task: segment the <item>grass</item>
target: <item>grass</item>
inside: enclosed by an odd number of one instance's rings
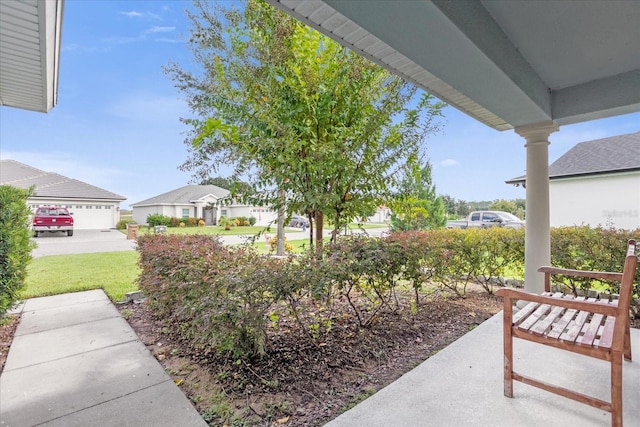
[[[112,301],[123,301],[126,293],[137,290],[136,280],[139,274],[139,269],[137,265],[138,253],[134,251],[100,253],[51,256],[33,259],[28,267],[25,287],[19,296],[23,299],[51,295],[95,289],[102,288]]]
[[[226,230],[222,227],[216,226],[208,226],[204,227],[167,227],[167,233],[174,234],[196,234],[219,235],[225,236],[232,235],[255,235],[261,232],[275,233],[275,227],[271,227],[268,232],[264,226],[233,226],[230,230]],[[144,226],[140,228],[139,233],[142,234],[153,233],[154,231]],[[293,228],[286,228],[286,233],[295,232],[301,232],[301,229]],[[124,229],[123,233],[127,233]]]

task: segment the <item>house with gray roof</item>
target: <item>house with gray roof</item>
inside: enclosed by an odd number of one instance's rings
[[[555,227],[576,225],[605,226],[627,229],[640,228],[640,132],[628,134],[579,143],[549,166],[549,178],[550,225]],[[508,184],[521,185],[526,186],[525,175],[508,180]]]
[[[26,189],[34,187],[36,193],[26,201],[33,211],[40,206],[54,205],[67,207],[74,217],[74,228],[79,229],[106,229],[115,228],[120,216],[120,203],[127,199],[120,195],[84,182],[55,173],[44,171],[19,162],[14,160],[0,160],[0,185],[6,185]]]
[[[230,198],[230,191],[214,185],[197,185],[193,184],[184,186],[142,201],[132,204],[133,220],[138,223],[145,224],[148,216],[152,214],[157,214],[184,219],[191,217],[200,219],[204,219],[206,225],[217,225],[220,217],[225,216],[230,218],[241,217],[255,217],[258,225],[267,225],[276,218],[276,213],[270,208],[239,204]]]

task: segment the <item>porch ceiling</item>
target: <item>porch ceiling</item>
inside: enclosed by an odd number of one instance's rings
[[[63,9],[63,0],[0,0],[0,105],[42,112],[48,112],[57,102],[59,65]]]
[[[610,1],[588,1],[432,0],[357,1],[347,0],[266,0],[271,4],[426,90],[487,125],[500,130],[552,120],[561,125],[640,111],[640,2],[630,0]]]

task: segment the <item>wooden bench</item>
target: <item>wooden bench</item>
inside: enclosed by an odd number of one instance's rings
[[[622,426],[622,359],[631,360],[630,332],[629,312],[637,261],[635,241],[629,239],[623,273],[582,271],[548,267],[541,267],[538,271],[545,274],[545,293],[538,295],[528,293],[522,290],[503,288],[498,290],[497,295],[504,297],[503,337],[504,341],[504,396],[513,397],[513,379],[580,402],[611,412],[612,426]],[[519,338],[611,362],[611,398],[609,402],[516,373],[513,369],[513,338]],[[551,293],[551,275],[580,277],[601,280],[617,281],[621,282],[619,298],[614,300],[578,297],[557,292]],[[515,300],[529,302],[515,313],[513,307]]]

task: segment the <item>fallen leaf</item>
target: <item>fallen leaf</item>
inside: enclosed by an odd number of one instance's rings
[[[279,424],[283,424],[287,422],[288,422],[290,417],[286,416],[288,417],[284,417],[277,420],[278,425]]]

